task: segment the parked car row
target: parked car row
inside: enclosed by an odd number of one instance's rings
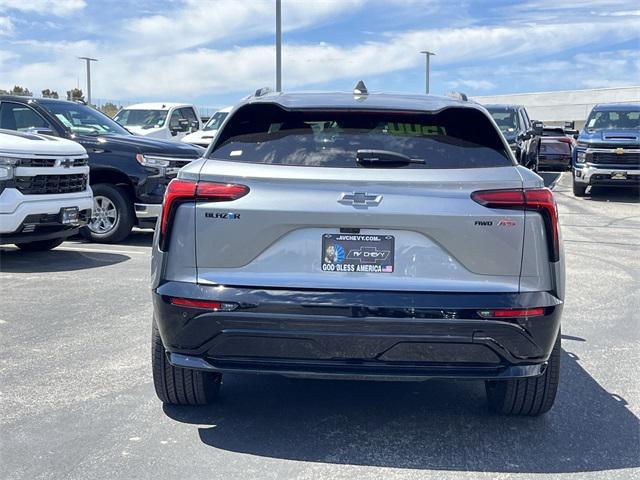
[[[27,133],[42,134],[75,141],[87,151],[89,172],[88,183],[94,192],[94,212],[80,231],[89,240],[111,243],[119,242],[126,238],[134,226],[153,227],[161,211],[163,196],[167,185],[183,166],[203,155],[204,148],[194,145],[135,135],[104,114],[84,104],[62,100],[29,98],[16,96],[0,96],[0,128]],[[47,186],[54,193],[59,193],[53,186]],[[65,181],[70,172],[65,172]]]
[[[71,220],[85,238],[106,243],[120,242],[127,237],[134,226],[153,227],[162,210],[162,200],[167,185],[182,167],[202,156],[234,108],[228,107],[216,112],[203,127],[196,106],[183,103],[152,103],[131,105],[119,111],[114,120],[94,109],[81,103],[59,100],[0,96],[0,129],[72,140],[83,146],[88,156],[86,186],[93,190],[93,209],[80,208],[77,221]],[[570,123],[560,127],[550,127],[531,119],[526,109],[519,105],[486,105],[488,111],[504,137],[519,164],[535,171],[546,169],[572,169],[574,193],[582,197],[590,185],[638,185],[640,146],[639,109],[637,105],[596,106],[579,136]],[[63,167],[63,173],[48,169],[44,173],[33,170],[25,171],[23,161],[4,160],[0,164],[6,176],[10,168],[22,186],[30,174],[38,177],[38,181],[46,181],[47,194],[66,193],[67,176],[81,174]],[[34,143],[40,146],[65,144],[23,137],[14,136],[3,143],[18,148]],[[16,234],[23,225],[3,224],[2,236],[19,240]],[[8,193],[4,193],[1,212],[14,211]],[[35,147],[31,155],[25,150],[21,156],[40,158],[44,154]],[[55,148],[50,154],[51,165],[36,168],[56,168]],[[59,188],[53,186],[53,175],[62,175]],[[33,227],[30,218],[28,229],[43,230],[43,226]],[[16,158],[6,146],[6,158]],[[7,191],[9,183],[7,177],[2,184]]]

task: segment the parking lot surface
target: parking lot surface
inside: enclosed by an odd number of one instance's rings
[[[102,245],[70,241],[50,252],[30,253],[3,246],[0,259],[0,394],[0,479],[122,479],[173,478],[269,479],[282,478],[374,479],[543,478],[614,479],[640,478],[640,380],[637,373],[640,356],[640,203],[635,191],[606,189],[582,199],[572,196],[570,174],[546,173],[544,178],[555,190],[560,209],[567,264],[567,296],[563,319],[563,350],[559,396],[551,413],[539,418],[509,418],[488,413],[482,383],[461,381],[395,382],[365,382],[302,380],[265,376],[226,376],[218,403],[207,407],[163,407],[155,396],[151,380],[150,361],[151,310],[149,276],[151,232],[138,230],[124,245]]]

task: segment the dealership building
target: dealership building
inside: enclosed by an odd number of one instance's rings
[[[622,87],[576,90],[498,95],[484,96],[476,96],[472,99],[482,104],[516,104],[525,106],[531,118],[542,121],[546,124],[554,124],[561,125],[566,121],[575,121],[577,128],[581,128],[584,124],[589,113],[594,105],[608,103],[617,103],[640,102],[640,86]]]

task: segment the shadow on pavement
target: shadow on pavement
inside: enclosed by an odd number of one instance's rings
[[[448,381],[432,381],[420,383],[295,380],[278,377],[226,375],[219,402],[209,407],[164,407],[166,414],[177,421],[197,425],[200,438],[204,444],[223,450],[267,457],[301,461],[403,468],[490,472],[569,473],[640,467],[638,452],[640,426],[638,418],[628,410],[623,399],[604,390],[579,364],[576,356],[563,351],[561,386],[555,406],[546,416],[535,418],[506,417],[490,414],[485,407],[484,389],[481,382]]]
[[[129,260],[129,256],[121,254],[96,252],[80,252],[55,249],[43,252],[28,252],[17,249],[0,249],[0,272],[17,273],[59,272],[81,270],[116,264]]]
[[[593,201],[603,202],[624,203],[640,203],[640,189],[637,187],[592,187],[590,192],[585,199]]]
[[[556,185],[555,184],[561,176],[562,172],[558,171],[559,172],[553,172],[549,171],[547,172],[538,172],[538,174],[542,177],[544,181],[544,185],[547,187],[552,188]]]
[[[154,231],[150,229],[139,229],[135,228],[126,239],[115,244],[119,246],[143,246],[150,247],[152,244]],[[77,244],[84,243],[94,243],[98,245],[102,243],[94,242],[89,242],[79,235],[77,235],[72,238],[73,242]],[[106,245],[115,245],[113,244],[103,244]]]

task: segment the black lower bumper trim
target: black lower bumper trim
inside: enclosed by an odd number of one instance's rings
[[[163,284],[154,291],[154,316],[165,347],[177,365],[183,356],[200,365],[185,368],[211,368],[223,371],[235,371],[347,376],[496,378],[539,375],[550,355],[559,330],[562,302],[549,292],[507,293],[443,293],[421,292],[280,290],[214,286],[169,282]],[[492,320],[479,317],[476,310],[504,308],[529,308],[544,307],[544,315],[506,320]],[[170,297],[177,297],[237,303],[238,307],[235,311],[211,311],[176,306],[170,303]]]
[[[525,365],[511,365],[495,367],[449,366],[402,366],[382,365],[372,362],[362,362],[359,366],[345,362],[303,362],[253,361],[219,361],[173,353],[168,353],[169,362],[174,366],[196,370],[234,373],[275,374],[296,377],[310,378],[365,379],[390,379],[422,380],[434,378],[481,379],[500,379],[534,377],[543,374],[547,366],[547,362]]]

